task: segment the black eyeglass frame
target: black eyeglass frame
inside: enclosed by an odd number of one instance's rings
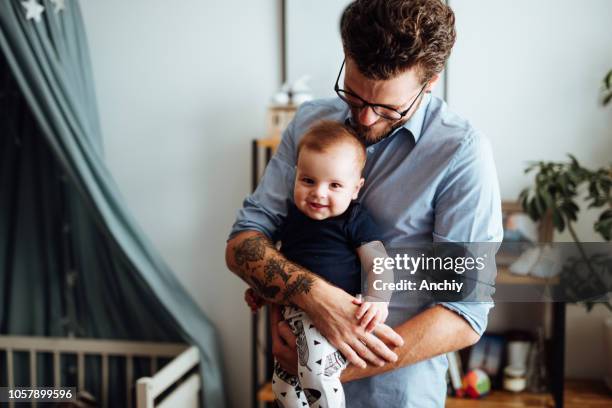
[[[368,107],[371,107],[374,113],[380,117],[388,120],[399,121],[410,111],[425,89],[428,83],[424,84],[419,92],[407,109],[400,111],[390,106],[382,104],[375,104],[368,102],[355,93],[340,88],[338,84],[345,63],[345,59],[343,61],[334,86],[334,90],[340,99],[341,99],[350,106],[361,110]],[[387,109],[395,112],[401,116],[398,118],[392,118],[381,114],[376,111],[376,107]],[[361,106],[355,105],[344,98],[340,93],[340,91],[357,99],[362,102]]]

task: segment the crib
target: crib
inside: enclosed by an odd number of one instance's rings
[[[162,408],[176,407],[195,408],[200,406],[201,377],[199,369],[200,359],[197,347],[184,344],[125,341],[96,339],[13,336],[0,336],[0,352],[6,353],[6,374],[9,388],[15,387],[14,368],[14,353],[25,353],[29,355],[29,370],[30,386],[36,386],[37,356],[43,353],[52,354],[52,360],[54,387],[76,387],[77,391],[84,389],[86,378],[86,357],[94,356],[101,360],[101,390],[98,406],[105,408],[109,407]],[[125,359],[125,373],[126,401],[109,401],[109,358]],[[60,384],[62,376],[61,356],[76,356],[78,384]],[[136,358],[149,360],[151,376],[134,379],[134,362]],[[158,361],[172,359],[162,367],[158,367]],[[10,408],[14,408],[14,403],[9,403]],[[37,407],[36,403],[32,401],[32,406]],[[133,393],[136,397],[134,402]]]

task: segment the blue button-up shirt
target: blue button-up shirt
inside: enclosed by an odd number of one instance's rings
[[[404,126],[397,129],[390,136],[367,148],[367,159],[364,171],[365,184],[360,193],[360,199],[377,223],[382,226],[383,240],[386,246],[400,246],[407,243],[442,242],[501,242],[503,234],[499,188],[491,147],[487,139],[466,121],[448,110],[447,105],[440,99],[427,94],[417,111]],[[230,235],[246,230],[258,230],[271,238],[280,226],[287,212],[287,203],[293,196],[297,145],[304,132],[318,120],[325,119],[344,122],[351,117],[347,104],[336,98],[304,103],[284,133],[280,146],[268,165],[256,191],[245,200]],[[447,361],[445,356],[439,356],[388,373],[345,384],[347,403],[350,408],[403,407],[443,407],[445,402]],[[462,316],[479,335],[486,329],[488,312],[494,303],[484,302],[442,302],[438,303]],[[392,300],[387,324],[394,326],[403,322],[432,305]]]

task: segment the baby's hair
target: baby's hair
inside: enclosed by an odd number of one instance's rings
[[[363,142],[359,138],[355,131],[350,127],[341,123],[328,120],[321,120],[308,129],[298,144],[297,153],[298,158],[302,148],[321,153],[328,151],[332,147],[346,143],[353,146],[356,156],[358,166],[361,171],[366,163],[366,148]]]

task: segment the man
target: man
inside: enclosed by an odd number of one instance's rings
[[[395,331],[382,324],[371,336],[357,325],[351,296],[323,281],[310,272],[288,261],[276,250],[271,241],[285,215],[293,181],[297,142],[307,128],[320,119],[344,121],[352,125],[369,147],[364,175],[366,183],[359,198],[383,229],[385,244],[436,242],[500,242],[502,237],[501,206],[495,168],[489,143],[464,120],[449,112],[444,102],[430,95],[455,41],[454,14],[441,0],[357,0],[348,6],[341,19],[341,34],[345,56],[335,88],[339,98],[311,102],[302,106],[289,126],[255,193],[246,199],[228,241],[226,255],[228,267],[273,303],[291,302],[308,312],[317,327],[353,364],[342,374],[349,407],[443,407],[445,398],[447,362],[443,354],[474,344],[485,329],[491,302],[432,302],[392,304],[387,322]],[[296,372],[295,338],[283,322],[273,325],[273,353],[287,371]]]

